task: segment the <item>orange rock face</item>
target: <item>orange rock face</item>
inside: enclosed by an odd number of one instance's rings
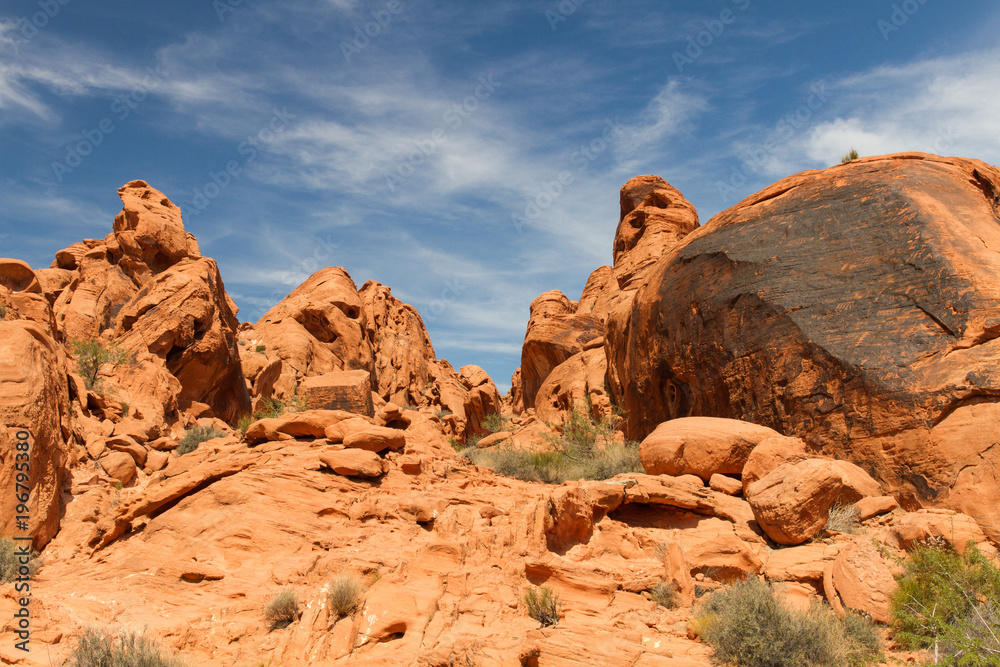
[[[647,175],[633,178],[621,188],[621,215],[614,241],[614,274],[619,286],[623,290],[634,289],[644,282],[645,274],[660,257],[698,227],[698,217],[696,209],[680,192],[659,177]]]
[[[789,177],[716,216],[655,263],[623,322],[607,326],[611,376],[630,380],[611,387],[628,414],[628,435],[641,438],[667,418],[696,415],[739,418],[804,438],[830,455],[853,460],[894,489],[907,506],[942,504],[974,514],[984,525],[1000,526],[1000,497],[993,494],[1000,456],[986,436],[1000,411],[991,397],[1000,391],[1000,345],[994,332],[1000,328],[999,271],[1000,171],[982,162],[917,154],[870,158]]]
[[[413,307],[402,303],[392,295],[389,288],[374,281],[369,281],[360,289],[359,296],[363,305],[366,336],[373,348],[375,385],[373,390],[388,401],[404,405],[416,405],[420,403],[423,391],[429,379],[428,364],[436,359],[433,347],[421,317]]]
[[[291,395],[294,389],[303,378],[336,371],[353,370],[371,371],[373,360],[371,347],[365,337],[365,329],[363,305],[354,283],[343,268],[324,268],[314,274],[282,301],[267,312],[254,326],[267,348],[274,351],[283,363],[279,384],[284,390],[284,395]]]
[[[179,262],[155,276],[122,308],[117,317],[114,336],[125,350],[149,354],[179,381],[181,389],[177,399],[180,410],[185,410],[194,402],[206,403],[218,417],[232,424],[250,411],[250,400],[243,376],[236,340],[236,309],[226,293],[214,259],[202,258]]]
[[[36,323],[20,320],[13,322],[0,322],[0,452],[0,482],[7,491],[0,496],[0,535],[29,534],[34,537],[34,546],[39,549],[49,542],[59,528],[62,484],[70,461],[69,439],[71,431],[66,375],[66,357],[59,345]],[[26,514],[15,510],[21,502],[16,496],[18,483],[28,490],[29,530],[16,530],[16,516]],[[27,479],[18,479],[18,472],[27,473]]]
[[[736,420],[702,417],[691,417],[667,421],[657,427],[640,445],[640,454],[644,469],[649,474],[655,475],[664,474],[676,476],[694,474],[707,481],[714,475],[741,474],[752,450],[761,442],[779,434],[769,428]]]

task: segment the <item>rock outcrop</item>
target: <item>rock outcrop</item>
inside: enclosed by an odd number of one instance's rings
[[[916,154],[866,158],[821,171],[808,171],[785,179],[716,216],[656,263],[627,313],[616,312],[608,323],[607,342],[612,369],[612,392],[628,414],[627,434],[642,438],[664,419],[696,415],[744,419],[805,439],[826,454],[855,461],[894,490],[907,507],[941,504],[975,515],[984,525],[1000,527],[1000,497],[993,492],[1000,459],[989,432],[1000,413],[1000,341],[1000,285],[995,277],[1000,266],[1000,170],[979,161]],[[1000,539],[1000,528],[990,528],[992,537]]]
[[[63,483],[72,460],[70,410],[66,376],[67,372],[65,352],[41,326],[33,322],[19,320],[11,322],[0,322],[0,485],[7,491],[0,496],[0,535],[32,535],[35,549],[45,546],[58,531],[62,507],[61,497]],[[27,529],[18,529],[17,516],[26,516]],[[26,503],[17,497],[22,493],[28,496]],[[17,511],[18,505],[27,505],[27,511]],[[26,478],[19,478],[19,473],[26,473]]]

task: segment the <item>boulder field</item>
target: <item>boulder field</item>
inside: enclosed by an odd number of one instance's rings
[[[142,180],[121,187],[122,208],[105,239],[87,239],[59,251],[49,269],[0,258],[0,489],[14,488],[18,433],[31,432],[30,531],[43,562],[32,583],[32,653],[14,651],[14,622],[0,620],[0,664],[59,665],[85,627],[141,629],[193,665],[603,665],[707,667],[713,654],[688,623],[699,598],[745,576],[774,581],[786,604],[803,609],[815,599],[886,622],[900,557],[929,539],[963,549],[970,540],[994,558],[1000,533],[998,465],[991,428],[998,418],[1000,335],[1000,170],[979,161],[911,153],[867,158],[786,178],[700,225],[696,209],[678,190],[656,176],[638,176],[624,185],[611,265],[594,270],[577,302],[554,290],[532,301],[520,366],[505,397],[478,365],[456,369],[436,354],[419,313],[374,280],[359,287],[342,267],[322,268],[254,323],[241,322],[214,260],[204,257],[174,203]],[[463,445],[541,449],[573,410],[619,423],[618,441],[635,440],[644,471],[556,485],[523,482],[472,464],[456,451]],[[543,628],[526,612],[525,590],[551,587],[560,598],[559,624]],[[339,575],[355,576],[363,588],[357,609],[340,616],[330,605],[330,586]],[[271,626],[263,609],[283,588],[295,591],[299,611],[286,627]],[[11,492],[0,496],[0,535],[20,534]],[[95,341],[118,355],[88,371],[80,341]],[[0,584],[0,618],[12,619],[19,600],[13,584]],[[656,605],[649,591],[664,582],[680,600],[673,610]],[[193,452],[181,445],[197,427],[206,437]]]

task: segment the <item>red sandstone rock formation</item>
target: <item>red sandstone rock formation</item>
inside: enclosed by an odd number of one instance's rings
[[[1000,464],[989,426],[1000,416],[1000,381],[994,371],[1000,359],[1000,291],[996,279],[1000,241],[1000,171],[979,161],[915,154],[870,158],[789,177],[719,214],[654,265],[630,309],[614,313],[608,326],[607,339],[614,396],[628,413],[627,433],[641,438],[664,419],[694,415],[740,418],[801,437],[830,455],[855,461],[889,486],[911,508],[924,504],[944,505],[974,514],[995,538],[1000,536],[1000,496],[990,490]]]

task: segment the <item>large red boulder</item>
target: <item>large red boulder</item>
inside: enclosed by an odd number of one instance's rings
[[[985,526],[1000,526],[1000,491],[994,482],[1000,472],[1000,452],[991,433],[1000,417],[1000,278],[1000,170],[979,161],[917,154],[865,158],[824,170],[804,172],[783,180],[716,216],[656,263],[629,310],[614,312],[606,327],[611,376],[629,380],[611,385],[618,403],[627,411],[629,437],[642,438],[665,419],[695,415],[737,418],[772,427],[782,433],[801,437],[827,454],[854,461],[892,488],[907,507],[938,503],[972,514]],[[1000,529],[990,528],[992,538],[1000,538]]]

